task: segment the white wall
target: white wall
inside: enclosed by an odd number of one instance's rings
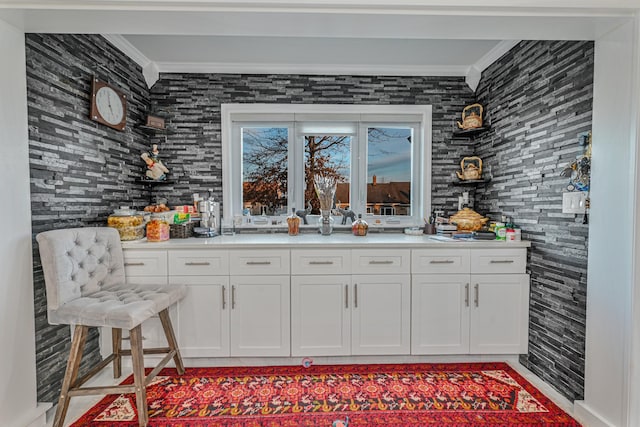
[[[0,19],[0,139],[0,200],[2,204],[0,216],[0,341],[2,348],[0,355],[0,427],[19,427],[44,425],[43,407],[37,407],[36,385],[32,263],[31,223],[28,147],[25,51],[24,33]]]
[[[633,333],[630,314],[634,287],[633,268],[633,234],[637,220],[633,207],[635,202],[636,136],[634,129],[637,115],[633,113],[635,81],[638,77],[634,74],[635,50],[634,39],[636,35],[633,21],[596,40],[595,51],[593,124],[593,142],[591,203],[587,297],[585,396],[584,401],[576,403],[576,414],[591,426],[627,426],[628,343]]]

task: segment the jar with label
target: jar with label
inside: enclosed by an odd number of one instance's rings
[[[293,206],[291,215],[287,217],[288,233],[291,236],[295,236],[299,234],[300,217],[298,217],[295,213],[295,206],[294,208]]]
[[[499,222],[495,223],[495,227],[494,231],[496,236],[496,240],[503,241],[507,240],[506,239],[506,228],[505,223]]]
[[[357,220],[352,223],[352,231],[353,235],[358,236],[366,236],[368,231],[368,223],[364,220],[362,218],[362,214],[359,214]]]
[[[131,209],[128,207],[124,206],[119,209],[114,210],[113,214],[108,217],[107,224],[110,227],[117,229],[120,235],[120,241],[127,241],[136,240],[144,238],[144,233],[145,223],[143,215],[139,212]]]
[[[517,226],[515,226],[514,229],[515,237],[515,241],[520,241],[521,239],[521,229]]]
[[[516,240],[516,236],[514,228],[510,227],[506,227],[506,231],[505,236],[507,242],[512,242]]]
[[[153,214],[146,228],[147,241],[152,242],[159,242],[169,240],[170,236],[170,227],[168,223],[165,218],[161,215]]]

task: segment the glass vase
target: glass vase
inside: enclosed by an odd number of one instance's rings
[[[333,229],[334,221],[331,215],[331,210],[321,210],[321,215],[318,221],[320,235],[331,235]]]

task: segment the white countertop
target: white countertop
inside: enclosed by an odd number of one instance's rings
[[[200,249],[209,248],[213,249],[262,248],[334,248],[338,247],[359,248],[374,248],[378,246],[386,248],[487,248],[495,249],[502,248],[522,248],[531,246],[530,241],[517,241],[511,242],[488,240],[455,239],[434,235],[424,235],[414,236],[397,233],[371,233],[366,236],[355,236],[349,233],[335,233],[329,236],[323,236],[313,233],[290,236],[285,233],[264,234],[254,233],[248,233],[208,238],[172,239],[162,242],[147,242],[146,239],[122,242],[123,249]]]

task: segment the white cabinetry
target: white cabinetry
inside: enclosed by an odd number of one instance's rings
[[[232,356],[290,356],[290,265],[289,250],[274,250],[248,251],[230,251],[231,321],[230,339]]]
[[[410,278],[409,274],[410,250],[292,250],[292,356],[349,355],[379,355],[408,354],[410,346]],[[353,272],[369,274],[348,274]]]
[[[295,250],[291,251],[292,268],[291,285],[291,328],[292,356],[342,356],[351,354],[351,311],[350,302],[351,280],[351,265],[350,250]]]
[[[442,251],[435,249],[414,250],[412,256],[412,354],[526,354],[528,345],[529,276],[525,274],[526,258],[526,248],[506,248],[502,249],[453,249]]]
[[[526,354],[528,341],[529,277],[526,272],[526,247],[506,244],[430,244],[426,247],[413,244],[407,249],[398,245],[387,248],[379,244],[364,248],[359,240],[355,246],[332,244],[326,247],[314,243],[311,247],[295,247],[295,243],[282,247],[234,247],[233,243],[214,247],[193,243],[140,248],[136,246],[124,249],[127,279],[133,283],[162,283],[169,286],[183,284],[187,286],[187,296],[170,309],[182,354],[186,358],[211,357],[252,357],[477,354]],[[159,319],[152,318],[142,327],[146,346],[166,346]],[[108,335],[101,343],[111,346]]]
[[[181,352],[186,357],[219,356],[229,356],[229,311],[227,302],[229,263],[228,251],[222,250],[170,250],[168,254],[169,283],[173,285],[186,285],[187,291],[186,296],[177,303],[177,312],[176,333]]]

